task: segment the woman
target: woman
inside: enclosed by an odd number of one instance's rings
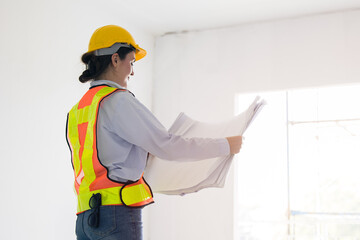
[[[68,115],[67,126],[67,139],[71,151],[75,180],[74,186],[77,194],[78,202],[76,233],[78,240],[109,239],[131,239],[138,240],[142,239],[142,231],[141,210],[144,206],[153,203],[152,193],[150,188],[142,177],[149,153],[164,159],[176,159],[188,157],[199,159],[203,159],[239,153],[243,138],[239,136],[218,139],[200,138],[187,139],[169,134],[161,124],[145,106],[141,104],[127,88],[127,82],[130,76],[134,75],[133,66],[134,62],[146,56],[146,51],[138,46],[129,32],[119,26],[109,25],[100,28],[95,31],[90,40],[88,52],[81,57],[87,68],[79,78],[81,82],[91,81],[89,90],[71,110]]]

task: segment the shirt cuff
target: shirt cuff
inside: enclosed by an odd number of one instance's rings
[[[222,138],[218,140],[220,148],[219,147],[220,154],[221,156],[225,156],[230,155],[230,146],[227,139],[226,138]]]

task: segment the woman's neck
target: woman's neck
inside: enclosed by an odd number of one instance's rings
[[[127,87],[127,81],[126,79],[122,81],[120,80],[119,79],[112,71],[107,71],[105,72],[96,78],[94,79],[97,80],[107,80],[112,81],[118,84],[122,87],[126,89]]]

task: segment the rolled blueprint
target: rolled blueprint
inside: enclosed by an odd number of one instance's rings
[[[196,192],[202,189],[210,187],[223,187],[230,167],[233,159],[233,155],[202,160],[188,159],[182,159],[175,161],[171,161],[150,155],[145,170],[144,177],[151,187],[153,192],[171,195],[182,195]],[[265,101],[260,99],[260,97],[256,97],[252,104],[243,112],[229,120],[219,123],[206,123],[193,120],[184,113],[181,112],[170,128],[169,133],[182,136],[186,138],[196,137],[213,138],[220,138],[237,135],[243,135],[246,130],[252,122],[264,105]]]

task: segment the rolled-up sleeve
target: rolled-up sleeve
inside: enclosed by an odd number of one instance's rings
[[[190,158],[199,160],[209,158],[230,155],[229,144],[225,138],[185,138],[170,134],[165,128],[149,110],[128,92],[117,92],[109,97],[104,104],[103,111],[109,130],[126,141],[143,149],[160,158],[171,160]]]

